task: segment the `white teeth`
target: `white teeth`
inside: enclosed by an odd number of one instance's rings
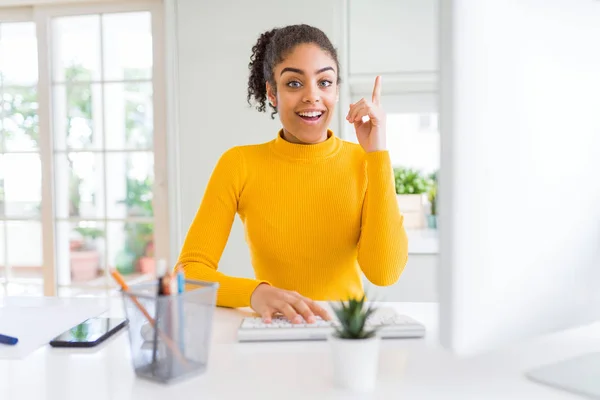
[[[317,117],[322,115],[322,112],[315,111],[317,112],[307,112],[299,113],[299,115],[307,117]]]

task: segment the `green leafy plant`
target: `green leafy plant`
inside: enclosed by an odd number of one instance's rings
[[[104,237],[104,231],[101,229],[90,227],[78,227],[73,230],[80,234],[83,239],[83,242],[72,249],[81,251],[88,250],[94,250],[95,248],[94,240],[100,237]]]
[[[431,205],[431,215],[437,215],[437,195],[438,185],[437,176],[437,172],[433,172],[429,177],[430,180],[429,187],[427,194],[428,195],[428,199]]]
[[[394,170],[395,185],[396,193],[400,195],[405,194],[421,194],[426,193],[429,187],[427,178],[421,174],[418,170],[410,168],[396,167]]]
[[[123,249],[119,253],[117,260],[117,269],[122,273],[126,274],[133,273],[140,258],[146,256],[153,256],[153,239],[154,227],[152,222],[126,222],[124,229],[126,233],[126,238]],[[152,199],[153,195],[152,188],[152,181],[149,177],[142,180],[133,179],[128,177],[126,187],[127,197],[119,202],[126,205],[128,216],[149,217],[153,216]]]
[[[345,302],[340,302],[338,306],[332,306],[333,310],[339,321],[340,325],[335,327],[335,335],[340,338],[345,339],[367,339],[372,337],[376,334],[376,330],[366,328],[367,319],[377,310],[371,305],[365,307],[365,294],[360,299],[352,298]]]
[[[31,144],[37,146],[39,142],[39,125],[37,93],[37,88],[34,86],[17,86],[4,87],[0,100],[3,103],[0,109],[4,111],[4,116],[5,122],[3,128],[3,133],[6,141],[18,138],[24,139],[23,135],[29,139]],[[4,81],[4,76],[0,72],[0,82]]]

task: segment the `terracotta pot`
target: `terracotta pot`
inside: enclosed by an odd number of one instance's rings
[[[100,264],[100,253],[94,250],[89,251],[73,251],[70,253],[71,275],[71,279],[76,282],[87,281],[94,279],[98,276]]]
[[[142,274],[145,274],[153,276],[156,274],[155,260],[151,257],[141,257],[138,262],[139,262],[139,269]]]

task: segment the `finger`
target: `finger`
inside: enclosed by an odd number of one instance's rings
[[[374,90],[373,91],[372,98],[372,102],[377,105],[381,104],[380,103],[381,91],[381,76],[377,76],[375,80]]]
[[[384,121],[384,117],[382,114],[381,110],[377,109],[371,108],[368,114],[367,114],[373,126],[385,125]]]
[[[271,309],[267,309],[261,313],[261,317],[264,323],[271,323],[272,321],[273,312]]]
[[[360,109],[360,108],[364,106],[364,102],[361,101],[361,102],[356,103],[349,111],[347,118],[347,120],[351,123],[353,123],[356,117],[357,113]]]
[[[301,322],[301,318],[296,311],[290,304],[286,302],[282,302],[277,308],[291,323],[299,323]]]
[[[363,97],[362,99],[355,103],[350,105],[350,108],[346,118],[349,122],[353,122],[353,117],[352,117],[357,109],[363,105],[366,104],[366,101]]]
[[[327,320],[331,320],[331,317],[327,310],[326,310],[321,306],[313,300],[307,299],[309,301],[307,302],[313,313],[321,317],[322,319]]]
[[[364,116],[369,115],[371,109],[370,105],[365,103],[361,106],[357,108],[354,112],[350,121],[354,123],[361,122]]]
[[[293,305],[297,312],[299,312],[307,323],[314,323],[315,321],[315,317],[311,309],[305,301],[300,295],[293,300]]]

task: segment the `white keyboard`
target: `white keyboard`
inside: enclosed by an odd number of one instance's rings
[[[268,324],[264,323],[260,317],[245,317],[238,329],[238,342],[265,341],[290,341],[313,340],[326,340],[329,335],[340,322],[336,321],[326,321],[318,317],[315,323],[310,324],[306,323],[292,324],[284,317],[276,317]],[[398,314],[393,309],[379,308],[367,321],[367,326],[378,328],[380,338],[419,338],[425,336],[425,328],[422,324],[407,316]]]

